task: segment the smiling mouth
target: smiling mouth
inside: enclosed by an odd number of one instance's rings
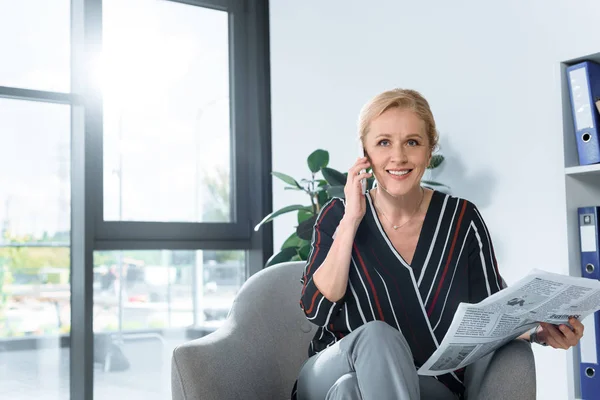
[[[393,170],[387,170],[388,173],[394,176],[398,176],[399,177],[404,176],[411,172],[413,170],[411,169],[407,170],[403,170],[401,171]]]

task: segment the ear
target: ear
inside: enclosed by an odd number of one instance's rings
[[[428,160],[427,166],[428,164],[428,167],[431,163],[433,155],[433,151],[434,150],[430,149]]]

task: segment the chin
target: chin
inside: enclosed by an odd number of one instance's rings
[[[401,183],[387,180],[383,182],[381,186],[391,195],[397,197],[404,196],[406,195],[416,188],[420,187],[420,183],[415,181],[409,182],[403,182]]]
[[[380,181],[381,185],[387,192],[393,196],[403,196],[420,187],[420,178],[414,169],[410,173],[404,176],[392,176],[388,172],[384,172],[384,179]]]

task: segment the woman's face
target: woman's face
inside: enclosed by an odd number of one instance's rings
[[[413,110],[397,108],[389,109],[371,122],[369,131],[364,140],[364,148],[370,160],[372,169],[379,184],[393,196],[403,196],[420,185],[421,179],[430,161],[431,153],[429,140],[427,135],[425,123]]]

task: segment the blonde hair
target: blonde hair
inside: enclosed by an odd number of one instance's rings
[[[386,111],[395,107],[412,110],[425,122],[426,130],[431,150],[434,151],[438,145],[439,137],[433,115],[428,102],[420,93],[414,90],[397,88],[383,92],[377,95],[364,105],[360,112],[358,124],[359,139],[364,145],[364,140],[369,130],[371,122]]]

